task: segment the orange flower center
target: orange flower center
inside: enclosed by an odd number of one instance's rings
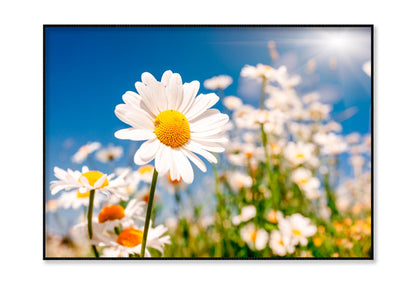
[[[88,182],[91,186],[94,186],[95,182],[103,176],[104,176],[104,174],[98,171],[89,171],[84,173],[80,176],[85,176],[83,177],[87,178]],[[107,178],[106,178],[102,185],[98,188],[104,188],[102,187],[108,186],[109,183]],[[81,179],[77,180],[80,181],[80,180]]]
[[[165,110],[158,115],[155,119],[154,122],[155,127],[154,132],[158,139],[164,144],[173,148],[181,146],[185,144],[189,140],[190,136],[190,129],[189,122],[183,114],[178,111],[174,110]]]
[[[168,179],[172,184],[176,185],[180,183],[182,179],[183,178],[176,179],[172,179],[170,172],[168,174]]]
[[[255,242],[257,237],[257,233],[256,230],[252,231],[250,234],[250,238],[252,242]]]
[[[143,232],[141,230],[132,228],[128,228],[124,230],[118,235],[117,242],[117,243],[123,246],[131,248],[136,246],[142,243],[143,236]]]
[[[118,205],[109,205],[111,206],[104,207],[100,212],[98,216],[98,222],[101,223],[108,221],[116,220],[124,218],[125,215],[123,206]]]

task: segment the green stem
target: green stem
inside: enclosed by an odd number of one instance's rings
[[[89,204],[87,216],[88,226],[88,232],[89,238],[91,241],[93,236],[92,223],[93,207],[95,192],[95,190],[91,190],[90,193],[89,200]],[[95,257],[99,258],[98,252],[95,246],[96,245],[92,245],[92,249],[94,253]]]
[[[219,228],[221,229],[224,236],[225,242],[227,248],[228,254],[228,256],[233,257],[234,255],[229,238],[228,239],[228,234],[226,230],[223,225],[224,221],[224,215],[223,217],[225,207],[226,207],[222,196],[220,190],[218,172],[217,174],[217,169],[214,163],[212,163],[213,170],[215,181],[215,186],[217,197],[217,210],[219,221],[218,225],[220,226]]]
[[[261,92],[260,97],[259,105],[259,109],[262,110],[264,109],[265,91],[265,88],[267,84],[267,79],[264,77],[263,79]]]
[[[274,203],[274,209],[278,210],[278,204],[279,200],[277,199],[278,195],[276,189],[277,191],[277,187],[275,185],[275,181],[273,177],[273,173],[271,169],[270,154],[269,156],[267,145],[267,136],[264,130],[264,126],[265,125],[261,124],[261,131],[262,141],[265,153],[266,160],[266,164],[265,164],[268,177],[269,181],[269,187],[271,191],[272,195],[273,205]]]
[[[143,234],[142,244],[141,249],[141,254],[140,252],[141,257],[144,257],[145,253],[145,252],[147,237],[149,226],[151,215],[153,202],[156,186],[157,179],[158,175],[158,172],[154,168],[153,174],[150,191],[147,210],[146,215],[145,224]]]

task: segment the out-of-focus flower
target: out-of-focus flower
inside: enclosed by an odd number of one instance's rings
[[[365,160],[362,156],[358,155],[354,155],[350,157],[350,162],[353,168],[354,172],[354,176],[358,177],[359,176],[362,174],[362,168],[365,162]]]
[[[284,217],[281,211],[270,210],[267,214],[267,216],[266,218],[269,222],[277,224],[275,223],[278,223]]]
[[[127,257],[130,255],[135,255],[140,254],[143,237],[143,231],[144,227],[139,227],[134,226],[123,229],[118,235],[115,233],[108,233],[99,238],[98,246],[108,247],[112,249],[107,250],[105,256],[114,257]],[[157,250],[163,254],[165,245],[170,243],[170,236],[164,235],[167,231],[166,227],[162,225],[159,225],[154,228],[152,226],[150,222],[147,238],[145,253],[145,257],[152,257],[148,249],[149,247]]]
[[[271,60],[276,61],[279,57],[279,55],[276,49],[276,46],[274,41],[269,41],[268,43],[269,53]]]
[[[54,199],[53,200],[49,200],[46,204],[46,212],[50,212],[53,213],[57,211],[59,207],[58,201]]]
[[[75,163],[81,163],[86,160],[88,156],[101,147],[101,144],[98,142],[90,142],[85,145],[82,146],[72,157],[72,161]]]
[[[261,250],[265,248],[267,244],[268,240],[268,233],[263,229],[256,229],[255,225],[252,223],[250,223],[245,226],[241,228],[240,233],[241,238],[246,242],[250,249],[255,250]]]
[[[310,92],[312,93],[305,94],[302,98],[303,103],[308,104],[315,102],[319,100],[319,96],[320,97],[318,92]]]
[[[351,144],[355,144],[359,143],[361,136],[359,133],[355,132],[353,133],[352,133],[346,136],[345,139],[347,142],[347,143]]]
[[[310,118],[311,119],[317,121],[325,120],[329,117],[329,113],[330,113],[332,107],[330,105],[319,103],[321,102],[312,102],[307,109],[308,114]]]
[[[218,75],[220,76],[215,76],[209,79],[205,80],[203,84],[206,89],[215,90],[223,90],[233,83],[233,81],[231,77],[227,75]]]
[[[305,168],[301,167],[296,169],[292,172],[291,177],[292,181],[297,184],[299,188],[303,191],[308,199],[314,199],[318,198],[320,194],[319,193],[320,182],[318,178],[312,176],[312,172]]]
[[[142,201],[138,201],[137,199],[131,199],[128,203],[125,209],[120,205],[109,205],[102,208],[99,213],[97,219],[98,223],[106,225],[108,229],[112,231],[115,227],[128,227],[134,225],[135,220],[145,221],[143,214],[145,210],[146,203]]]
[[[280,232],[276,230],[271,230],[269,245],[274,255],[285,256],[286,254],[290,254],[294,253],[295,249],[295,246],[291,240],[290,236],[287,234],[283,234]]]
[[[371,77],[371,61],[368,61],[364,63],[362,67],[362,69],[367,75]]]
[[[238,225],[242,222],[246,222],[250,220],[254,217],[256,216],[256,207],[253,205],[247,205],[249,206],[245,206],[241,209],[241,213],[238,215],[233,217],[232,220],[232,221],[234,225]]]
[[[227,179],[229,183],[231,188],[236,191],[240,190],[244,188],[250,188],[252,185],[252,178],[246,174],[238,171],[227,172]]]
[[[312,58],[307,61],[306,68],[306,73],[308,74],[312,74],[316,69],[316,60]]]
[[[86,193],[92,190],[96,190],[108,196],[111,194],[115,194],[117,196],[122,199],[126,199],[126,195],[121,195],[118,191],[118,187],[125,187],[126,185],[124,179],[124,175],[120,176],[113,180],[114,174],[108,175],[98,171],[90,171],[87,166],[83,166],[82,173],[78,171],[72,171],[70,168],[66,171],[57,167],[54,168],[55,177],[59,179],[52,181],[50,187],[52,195],[54,195],[62,190],[70,190],[76,188],[80,190],[78,191],[82,194]]]
[[[286,217],[279,222],[279,229],[281,233],[286,235],[290,235],[291,237],[292,244],[296,245],[300,243],[302,246],[306,246],[308,242],[307,238],[312,236],[316,233],[317,229],[316,225],[311,224],[311,220],[305,217],[298,213],[297,213],[290,216]]]
[[[321,146],[321,152],[324,154],[333,155],[337,155],[344,152],[348,150],[348,145],[343,139],[340,135],[337,135],[333,133],[326,134],[320,133],[318,133],[314,135],[313,139],[317,144]]]
[[[246,65],[242,68],[240,76],[241,75],[242,77],[246,77],[258,80],[261,80],[266,79],[270,81],[277,81],[277,78],[280,74],[281,73],[286,71],[286,69],[282,69],[282,67],[278,69],[275,69],[269,65],[257,64],[256,66]]]
[[[89,198],[90,192],[82,193],[78,190],[72,190],[74,191],[64,192],[62,193],[57,200],[58,205],[63,208],[66,209],[71,208],[75,210],[81,207],[88,207],[89,203]],[[99,207],[100,205],[105,199],[103,195],[99,194],[95,196],[94,203],[94,207]]]
[[[115,146],[111,144],[109,144],[107,148],[104,148],[96,152],[96,158],[100,161],[104,163],[106,163],[117,160],[123,155],[123,148],[120,146]]]
[[[139,178],[139,180],[149,184],[151,183],[154,167],[151,165],[142,165],[137,171]]]
[[[302,164],[310,160],[313,155],[314,149],[315,151],[315,147],[313,144],[309,143],[300,142],[296,143],[290,141],[284,150],[284,155],[287,160],[294,166],[297,166]]]
[[[179,74],[166,71],[159,82],[149,73],[142,73],[142,82],[137,82],[135,86],[139,94],[129,91],[123,95],[124,104],[117,105],[115,113],[118,118],[133,127],[120,130],[115,133],[116,138],[145,141],[136,152],[134,158],[135,164],[142,165],[155,159],[155,167],[160,175],[166,175],[169,171],[173,179],[181,179],[188,184],[193,182],[194,174],[189,159],[202,171],[206,173],[206,166],[194,152],[206,158],[209,162],[216,163],[217,159],[211,152],[224,152],[223,144],[228,141],[224,136],[222,126],[228,122],[228,116],[215,109],[209,109],[220,99],[213,93],[197,96],[199,85],[198,81],[182,84],[182,79]]]
[[[234,96],[226,96],[225,98],[224,96],[223,102],[224,106],[230,110],[235,110],[242,106],[243,104],[242,100],[238,97]]]
[[[301,77],[298,75],[289,75],[286,66],[281,66],[275,73],[275,78],[276,80],[283,89],[292,89],[298,85],[301,81]]]

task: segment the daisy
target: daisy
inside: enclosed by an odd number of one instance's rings
[[[241,213],[238,215],[233,217],[232,220],[232,221],[234,225],[238,225],[242,222],[246,222],[250,220],[256,216],[256,207],[253,205],[247,205],[249,206],[245,206],[241,209]]]
[[[320,182],[318,178],[312,176],[312,172],[308,169],[301,167],[296,169],[291,173],[291,180],[298,185],[298,186],[305,194],[308,199],[315,199],[319,197],[319,192],[318,190],[320,186]]]
[[[124,175],[120,176],[113,180],[114,174],[107,175],[99,171],[90,171],[87,166],[83,166],[82,172],[77,171],[73,171],[69,169],[66,171],[57,167],[54,167],[54,174],[59,180],[52,181],[50,187],[52,195],[56,194],[62,190],[68,191],[72,189],[77,188],[81,194],[87,193],[92,190],[96,190],[104,194],[108,197],[110,194],[114,194],[120,198],[125,200],[128,198],[118,192],[118,187],[125,187],[126,185],[124,181]]]
[[[101,147],[101,144],[98,142],[90,142],[87,144],[82,146],[72,157],[72,161],[79,164],[86,160],[90,154],[97,150]]]
[[[242,100],[238,97],[234,96],[229,95],[231,96],[226,96],[223,101],[224,106],[230,110],[235,110],[242,106],[243,104]]]
[[[182,84],[182,79],[179,74],[166,71],[162,77],[161,82],[157,81],[151,74],[146,72],[142,74],[142,81],[135,84],[137,90],[139,94],[129,91],[123,95],[124,104],[116,105],[115,114],[120,120],[132,126],[131,128],[123,129],[116,132],[115,136],[120,139],[126,139],[138,141],[145,141],[135,153],[134,160],[136,164],[143,165],[155,159],[155,168],[159,174],[164,175],[170,172],[173,179],[181,179],[188,184],[193,182],[194,174],[189,159],[204,173],[207,169],[205,165],[195,153],[202,156],[212,163],[217,163],[217,158],[210,152],[224,152],[223,144],[228,140],[224,137],[222,126],[228,122],[228,116],[220,113],[217,109],[208,109],[217,103],[219,99],[215,93],[197,95],[200,86],[198,81]]]
[[[220,76],[215,76],[211,78],[204,81],[204,84],[203,84],[206,89],[215,90],[223,90],[229,86],[233,81],[231,77],[227,75],[218,75]]]
[[[142,216],[145,210],[146,203],[135,199],[132,199],[127,205],[125,209],[120,205],[115,204],[106,206],[101,209],[97,217],[96,221],[100,224],[105,225],[112,231],[116,227],[128,227],[135,224],[135,220],[139,220],[144,222],[144,217]]]
[[[113,233],[108,233],[101,236],[98,246],[110,247],[111,249],[106,252],[106,256],[128,257],[130,255],[136,255],[140,254],[143,237],[143,227],[130,226],[132,227],[124,228],[119,234]],[[158,250],[163,255],[164,246],[171,243],[169,235],[164,235],[168,229],[163,225],[159,225],[153,228],[150,222],[150,225],[147,238],[145,253],[145,257],[152,257],[148,249],[151,248]]]
[[[269,65],[257,64],[256,66],[246,65],[242,68],[240,75],[243,77],[246,77],[258,80],[266,79],[272,81],[276,81],[278,76],[280,76],[283,74],[280,74],[286,71],[284,68],[275,69]]]
[[[289,142],[287,146],[285,147],[284,151],[284,155],[287,160],[294,166],[299,166],[297,165],[303,164],[309,160],[313,155],[314,149],[315,151],[315,147],[313,144],[301,142],[296,143],[292,142]]]
[[[348,150],[348,145],[344,140],[342,136],[334,134],[335,133],[324,134],[322,133],[318,133],[314,135],[313,139],[317,144],[321,146],[321,152],[324,154],[333,155],[337,155],[342,153]]]
[[[120,146],[115,146],[111,144],[109,144],[107,148],[104,148],[96,152],[96,158],[100,161],[104,163],[106,163],[117,160],[123,155],[123,148]]]
[[[265,248],[267,244],[268,240],[268,233],[263,229],[259,229],[258,231],[253,223],[249,223],[240,230],[240,235],[242,239],[246,242],[251,250],[261,250]]]
[[[311,224],[311,220],[305,217],[298,213],[296,213],[279,221],[279,229],[282,234],[291,235],[291,240],[293,245],[301,244],[302,246],[306,246],[308,242],[307,238],[312,236],[316,233],[317,229],[316,225]]]
[[[237,171],[233,171],[229,173],[228,172],[227,177],[228,181],[232,190],[237,191],[238,191],[244,188],[249,188],[252,186],[253,182],[252,178],[248,175],[244,173]]]
[[[295,249],[295,247],[291,241],[290,236],[286,234],[282,234],[280,231],[274,230],[272,230],[270,236],[269,245],[274,255],[285,256],[286,254],[290,254],[294,253]]]

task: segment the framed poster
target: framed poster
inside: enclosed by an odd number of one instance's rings
[[[160,259],[373,259],[373,67],[373,25],[282,26],[94,26],[44,25],[44,259],[118,259],[137,260]]]

